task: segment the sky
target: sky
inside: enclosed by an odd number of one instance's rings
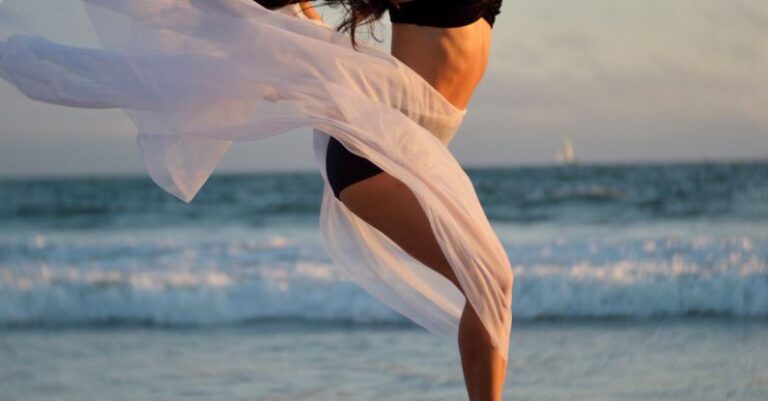
[[[505,1],[494,27],[491,55],[486,74],[473,95],[465,121],[449,147],[463,167],[535,165],[553,163],[566,135],[571,140],[581,163],[621,163],[750,159],[768,159],[768,3],[763,0],[648,0],[631,2],[610,0],[557,0]],[[0,79],[0,176],[139,173],[144,171],[136,144],[134,127],[120,111],[82,110],[33,102]],[[14,33],[35,33],[63,42],[95,46],[87,18],[77,1],[7,0],[0,10],[0,40]],[[310,129],[303,129],[254,142],[234,144],[217,171],[290,171],[315,169]],[[388,37],[390,26],[387,16],[373,27],[379,37]],[[319,9],[329,22],[339,21],[339,10]],[[376,45],[389,50],[388,40]],[[55,16],[56,26],[48,23]]]

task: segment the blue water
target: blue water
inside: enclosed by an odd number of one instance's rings
[[[85,394],[112,394],[113,399],[231,399],[460,399],[464,396],[455,343],[431,336],[367,294],[335,267],[325,253],[317,228],[322,180],[314,173],[216,174],[189,205],[160,190],[145,176],[0,179],[0,388],[10,389],[5,399],[86,399]],[[509,399],[768,399],[768,166],[768,162],[734,163],[527,167],[467,170],[482,203],[511,260],[516,275],[513,305],[515,322],[510,353]],[[195,376],[202,359],[229,356],[205,371],[210,382]],[[348,356],[337,343],[364,343]],[[291,374],[306,375],[303,385],[287,379]],[[157,361],[157,354],[179,355],[177,359]],[[112,365],[129,376],[104,372]],[[170,377],[164,369],[184,372]],[[321,374],[331,368],[337,376]],[[90,345],[103,344],[97,353]]]

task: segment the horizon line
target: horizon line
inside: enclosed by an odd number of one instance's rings
[[[768,156],[761,158],[750,157],[740,158],[711,158],[652,160],[578,160],[574,163],[559,163],[555,161],[547,162],[531,162],[504,164],[462,164],[461,167],[466,170],[485,170],[531,168],[553,168],[560,167],[564,168],[626,166],[682,165],[705,164],[743,164],[768,163]],[[98,172],[81,172],[21,173],[7,174],[0,172],[0,180],[12,180],[58,178],[98,178],[119,177],[123,178],[149,176],[148,171],[137,171],[113,172],[102,173]],[[316,168],[279,169],[271,170],[249,170],[218,168],[212,173],[210,177],[225,175],[259,175],[282,174],[320,173]]]

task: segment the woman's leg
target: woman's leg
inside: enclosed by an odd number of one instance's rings
[[[447,278],[463,292],[431,229],[428,219],[413,192],[403,183],[384,171],[348,186],[340,192],[340,199],[351,211],[386,235],[413,257],[435,270]],[[506,365],[503,358],[491,346],[489,335],[470,303],[466,302],[460,322],[459,333],[459,348],[462,360],[462,365],[470,401],[500,401],[506,373]]]

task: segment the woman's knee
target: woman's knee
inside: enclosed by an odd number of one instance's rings
[[[500,290],[505,294],[511,294],[514,283],[514,274],[511,268],[502,268],[497,275],[497,279]]]

